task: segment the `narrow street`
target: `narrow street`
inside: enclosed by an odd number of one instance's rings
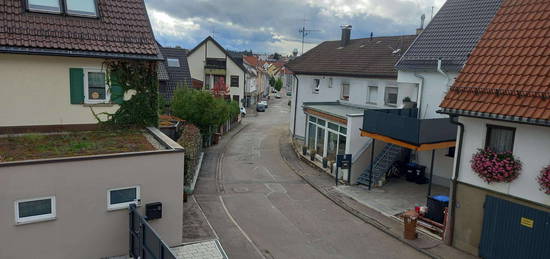
[[[426,256],[350,214],[319,193],[306,183],[287,166],[280,154],[280,142],[288,140],[288,119],[289,115],[288,96],[281,99],[274,99],[270,101],[268,110],[253,117],[247,117],[244,121],[245,126],[240,133],[231,138],[225,147],[215,147],[210,149],[205,158],[194,196],[213,228],[222,245],[230,258],[426,258]]]

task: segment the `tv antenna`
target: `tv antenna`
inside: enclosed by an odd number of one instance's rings
[[[312,32],[318,31],[320,30],[310,29],[306,29],[306,23],[307,19],[304,19],[303,27],[299,29],[299,34],[300,32],[302,37],[301,44],[301,56],[304,52],[304,47],[305,37],[309,35]]]

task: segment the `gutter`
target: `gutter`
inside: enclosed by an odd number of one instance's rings
[[[293,128],[293,132],[292,136],[294,140],[296,134],[295,131],[296,130],[297,110],[298,106],[297,105],[298,96],[299,84],[299,80],[295,73],[293,75],[296,80],[296,85],[295,90],[296,88],[295,94],[295,98],[294,107],[295,105]]]
[[[418,95],[417,100],[418,98],[418,102],[417,106],[418,110],[417,118],[420,119],[421,119],[422,103],[423,90],[423,86],[425,78],[421,75],[414,71],[414,76],[420,79],[421,80],[418,91]]]
[[[444,240],[447,245],[452,246],[453,244],[453,239],[455,220],[456,198],[459,171],[461,159],[464,131],[464,124],[459,122],[458,121],[458,116],[452,114],[450,118],[451,123],[457,125],[460,129],[460,134],[458,140],[458,147],[455,153],[456,154],[455,163],[454,173],[451,182],[451,203],[449,207],[449,216],[450,224],[447,224],[445,231]]]
[[[437,71],[442,74],[442,75],[446,77],[447,81],[445,85],[446,87],[447,88],[448,88],[450,80],[449,76],[448,75],[445,71],[442,70],[442,60],[440,57],[437,61]]]

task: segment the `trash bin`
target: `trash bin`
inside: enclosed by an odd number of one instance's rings
[[[438,195],[436,196],[432,196],[428,197],[427,202],[428,211],[427,214],[427,218],[428,218],[436,222],[443,224],[445,215],[444,211],[448,206],[449,201],[449,197],[447,196],[442,195]]]
[[[413,210],[409,210],[403,214],[404,222],[404,238],[409,240],[413,240],[417,238],[417,234],[416,229],[417,220],[419,216],[417,212]]]
[[[412,182],[416,182],[421,180],[425,178],[425,171],[426,167],[415,163],[408,163],[406,166],[406,180]]]

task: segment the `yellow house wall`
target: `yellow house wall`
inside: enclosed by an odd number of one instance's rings
[[[0,127],[15,126],[57,125],[80,124],[92,124],[97,122],[91,112],[90,107],[80,104],[70,104],[69,68],[102,68],[103,59],[47,56],[11,54],[0,54]],[[96,113],[107,112],[112,113],[118,109],[118,105],[111,105],[107,107],[92,107]]]

